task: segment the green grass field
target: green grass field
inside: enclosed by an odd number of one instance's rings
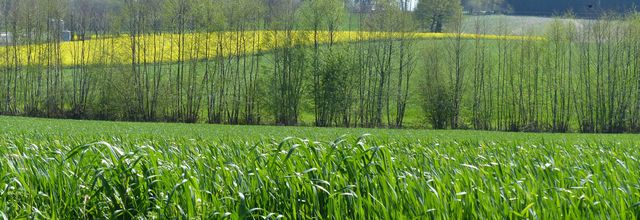
[[[422,219],[438,218],[463,219],[606,219],[636,219],[640,217],[640,137],[636,135],[537,134],[464,131],[391,130],[217,125],[101,122],[0,117],[0,215],[5,219],[97,219],[105,218],[136,219],[150,218],[213,219],[227,218],[236,219],[256,218],[261,219]]]

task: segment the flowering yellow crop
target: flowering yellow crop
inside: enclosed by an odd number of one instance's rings
[[[0,47],[0,66],[18,66],[29,65],[56,66],[71,66],[108,64],[154,63],[199,60],[241,54],[252,54],[263,51],[267,51],[288,45],[312,45],[316,40],[320,43],[329,43],[332,38],[334,43],[349,42],[360,40],[398,39],[440,39],[460,37],[466,39],[527,40],[539,40],[543,38],[529,37],[467,34],[435,33],[410,33],[342,31],[331,33],[327,32],[295,31],[250,31],[246,32],[226,32],[178,34],[163,34],[132,36],[123,35],[90,40],[31,45],[5,46]]]

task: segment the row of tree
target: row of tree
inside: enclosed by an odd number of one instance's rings
[[[640,130],[640,34],[640,20],[634,13],[623,17],[606,17],[577,25],[571,20],[559,20],[550,25],[544,39],[525,36],[519,39],[500,37],[494,40],[464,38],[459,2],[450,1],[457,9],[430,10],[426,0],[419,3],[417,12],[409,12],[407,4],[393,0],[374,0],[375,9],[356,14],[345,13],[346,4],[341,0],[294,1],[290,0],[126,0],[122,2],[81,0],[48,0],[45,4],[37,0],[0,0],[2,14],[1,31],[12,33],[15,38],[2,49],[0,76],[0,114],[12,115],[112,120],[198,122],[237,124],[264,124],[295,125],[303,123],[302,117],[312,118],[315,126],[404,127],[407,110],[423,108],[424,127],[524,131],[624,132]],[[419,28],[434,30],[449,29],[453,34],[448,40],[416,41],[412,37]],[[346,24],[359,27],[350,43],[335,42],[335,36]],[[79,43],[64,44],[58,34],[65,28],[69,28],[79,35]],[[478,34],[496,25],[508,34],[507,24],[487,24],[479,17],[474,27]],[[309,45],[296,45],[296,30],[310,30]],[[71,50],[76,62],[72,65],[63,65],[63,50]],[[365,37],[368,32],[387,32],[388,37],[373,41]],[[121,45],[113,39],[124,34],[131,40],[129,45]],[[261,43],[275,49],[259,51]],[[263,35],[254,30],[267,30],[274,35]],[[176,57],[176,62],[163,62],[165,57]],[[129,56],[126,66],[120,59]],[[260,39],[266,36],[279,36],[272,39]],[[99,54],[87,59],[85,54]],[[166,51],[167,46],[179,49]],[[90,41],[87,36],[99,36]],[[66,27],[59,24],[64,19]]]
[[[640,40],[640,17],[636,14],[630,14],[623,18],[607,16],[578,25],[572,20],[557,20],[548,26],[544,39],[500,40],[492,41],[480,40],[468,41],[453,39],[445,44],[435,44],[427,48],[424,53],[426,70],[423,92],[423,106],[434,128],[466,128],[513,131],[594,132],[640,132]],[[482,31],[484,24],[477,23],[477,30]],[[446,51],[445,57],[438,51]]]
[[[338,0],[295,1],[291,0],[126,0],[122,2],[83,0],[54,0],[43,3],[37,0],[16,1],[4,0],[0,2],[2,10],[2,30],[16,37],[3,48],[0,82],[2,86],[0,113],[10,115],[116,120],[197,122],[240,124],[274,123],[285,125],[299,124],[302,109],[313,112],[317,126],[402,126],[409,90],[409,79],[415,67],[415,51],[409,48],[416,43],[409,40],[410,33],[416,30],[412,15],[403,4],[390,0],[375,1],[377,10],[346,17],[345,2]],[[352,44],[337,44],[335,34],[346,22],[355,22],[360,29],[353,35],[357,42]],[[368,31],[402,33],[407,35],[391,41],[391,33],[385,40],[368,41]],[[310,37],[311,47],[295,44],[297,29],[313,32]],[[66,28],[77,34],[79,42],[67,44],[58,36]],[[64,65],[64,50],[70,50],[74,57],[72,66]],[[114,39],[125,34],[130,40],[129,45],[123,45]],[[267,43],[274,50],[260,52],[261,44]],[[165,57],[177,58],[176,62],[164,63]],[[265,30],[274,34],[265,35],[255,30]],[[128,57],[128,64],[123,66],[122,57]],[[260,39],[265,36],[279,36],[272,39]],[[177,50],[162,50],[168,46]]]

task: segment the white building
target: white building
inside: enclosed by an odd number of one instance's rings
[[[7,45],[13,43],[13,37],[11,33],[9,32],[0,32],[0,45]]]
[[[398,0],[401,8],[402,8],[408,11],[414,11],[416,9],[418,2],[418,0]]]
[[[354,10],[367,10],[362,8],[370,8],[370,10],[375,10],[375,5],[374,0],[350,0],[350,2],[349,6]],[[404,10],[409,11],[414,11],[417,6],[419,0],[395,0],[398,2],[398,6]]]

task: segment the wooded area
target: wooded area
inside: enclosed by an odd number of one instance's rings
[[[640,132],[640,17],[632,13],[621,16],[604,16],[579,27],[566,20],[559,20],[549,27],[544,39],[533,39],[527,36],[517,39],[507,38],[508,30],[504,29],[504,36],[493,40],[462,38],[462,19],[450,19],[444,29],[455,34],[452,38],[420,42],[410,37],[417,31],[431,29],[417,16],[392,0],[375,0],[376,10],[355,14],[348,13],[342,0],[295,1],[289,0],[126,0],[122,2],[90,0],[50,0],[44,4],[38,0],[1,0],[1,32],[12,33],[13,39],[4,41],[0,73],[0,114],[45,117],[110,120],[194,122],[233,124],[259,124],[300,125],[303,113],[312,114],[314,126],[375,127],[403,128],[408,108],[422,108],[425,128],[439,128],[521,131]],[[99,44],[74,44],[72,51],[62,51],[63,40],[59,35],[68,28],[79,42],[94,40]],[[310,30],[312,45],[297,45],[293,36],[296,30]],[[353,43],[334,42],[335,33],[353,29],[357,26]],[[92,51],[116,51],[120,54],[98,53],[99,64],[90,63],[82,57]],[[63,64],[61,53],[73,53],[80,61],[69,66]],[[403,34],[376,40],[365,38],[371,32]],[[248,40],[262,37],[257,31],[268,31],[284,37],[270,39]],[[130,45],[119,45],[112,39],[124,35],[131,39]],[[478,19],[475,29],[478,35],[489,25]],[[260,43],[272,45],[273,50],[265,51],[256,50]],[[124,66],[118,59],[125,54],[131,62]],[[234,38],[233,45],[224,40],[210,41],[214,38]],[[162,62],[164,56],[174,57],[176,62]],[[163,39],[166,35],[178,36],[169,41],[148,39]],[[162,52],[168,45],[179,49]],[[27,58],[19,57],[27,49]]]

